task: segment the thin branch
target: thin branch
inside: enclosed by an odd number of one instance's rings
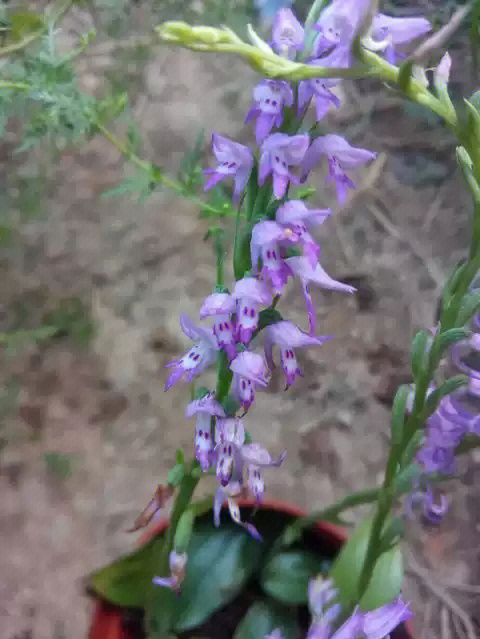
[[[458,9],[452,16],[449,22],[446,24],[433,35],[421,44],[414,52],[411,58],[415,63],[422,63],[432,52],[442,48],[446,43],[460,27],[463,21],[471,10],[472,6],[470,3]]]

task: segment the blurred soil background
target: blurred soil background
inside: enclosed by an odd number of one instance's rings
[[[134,545],[134,538],[124,533],[165,477],[179,446],[191,451],[193,423],[184,419],[186,387],[181,384],[164,394],[165,364],[185,350],[188,342],[179,329],[179,312],[197,317],[201,301],[211,290],[215,272],[211,245],[201,240],[208,226],[194,205],[157,191],[142,204],[129,196],[102,200],[101,193],[123,181],[126,164],[118,151],[99,135],[82,148],[50,153],[44,147],[16,154],[21,125],[13,119],[0,147],[0,201],[13,223],[0,252],[0,331],[55,324],[57,336],[3,355],[0,442],[0,637],[7,639],[85,639],[93,603],[84,595],[83,576]],[[268,495],[309,508],[321,506],[349,491],[380,482],[388,439],[390,402],[398,384],[409,380],[408,347],[416,329],[433,324],[440,286],[449,268],[464,255],[467,245],[470,202],[455,163],[455,142],[440,122],[383,88],[365,81],[343,84],[344,106],[329,116],[328,127],[353,143],[379,152],[377,160],[356,178],[358,189],[339,211],[329,189],[320,188],[314,203],[334,207],[336,216],[321,228],[322,263],[330,274],[359,287],[355,298],[314,292],[321,332],[335,334],[335,341],[299,354],[305,377],[284,394],[280,372],[246,419],[253,435],[275,452],[286,446],[289,455],[281,468],[268,474]],[[84,91],[100,96],[113,86],[126,87],[143,140],[141,155],[175,172],[182,155],[192,147],[202,127],[206,132],[204,164],[210,163],[208,141],[211,130],[251,143],[252,131],[243,124],[257,76],[239,61],[157,46],[151,27],[163,19],[182,16],[199,21],[242,23],[248,7],[230,2],[218,6],[194,2],[98,2],[95,9],[75,8],[63,21],[59,40],[65,50],[75,46],[79,34],[94,25],[99,35],[77,62],[78,79]],[[407,524],[407,578],[404,596],[414,604],[419,639],[480,636],[479,589],[480,456],[474,454],[459,464],[463,482],[450,482],[451,513],[437,529],[412,521]],[[469,95],[478,87],[468,37],[460,33],[452,44],[454,96]],[[397,15],[423,14],[441,21],[451,6],[446,1],[395,2]],[[281,308],[305,328],[304,302],[292,283]],[[346,516],[353,522],[361,510]]]

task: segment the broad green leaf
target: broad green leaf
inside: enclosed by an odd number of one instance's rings
[[[128,607],[144,607],[147,599],[147,593],[153,588],[152,581],[154,574],[154,558],[160,554],[163,541],[163,537],[156,537],[140,549],[117,560],[93,573],[88,579],[87,585],[97,594],[109,602],[118,605]]]
[[[265,552],[265,546],[254,539],[243,529],[228,521],[224,521],[219,529],[215,529],[210,516],[197,522],[188,549],[189,560],[187,564],[186,575],[179,598],[166,589],[155,590],[151,610],[147,611],[151,627],[156,626],[159,632],[173,630],[178,632],[190,629],[203,623],[210,615],[230,602],[242,589],[261,563],[261,559]]]
[[[364,610],[370,610],[390,602],[399,594],[403,578],[403,565],[401,552],[398,546],[382,554],[378,560],[373,572],[371,580],[365,593],[360,602],[358,600],[358,584],[366,553],[369,535],[373,519],[367,519],[360,523],[347,543],[342,549],[335,561],[330,575],[339,591],[340,602],[345,609],[359,604]]]
[[[262,638],[276,629],[280,630],[284,639],[296,639],[299,635],[299,629],[294,615],[288,608],[268,599],[256,602],[250,607],[245,616],[237,627],[233,639],[257,639]]]
[[[262,587],[268,594],[285,603],[292,604],[306,604],[308,600],[307,593],[309,580],[317,575],[321,570],[324,562],[322,558],[308,550],[293,550],[273,556],[265,565],[261,575],[260,582]]]

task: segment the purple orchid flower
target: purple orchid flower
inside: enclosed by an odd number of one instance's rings
[[[234,297],[226,293],[214,293],[206,298],[200,310],[200,319],[210,316],[215,316],[215,321],[213,327],[213,332],[216,338],[219,348],[224,348],[230,362],[236,355],[235,326],[231,315],[235,310],[236,306]]]
[[[210,176],[204,186],[204,191],[208,191],[225,178],[229,176],[234,177],[234,202],[239,201],[247,183],[253,166],[253,156],[250,150],[245,146],[219,134],[212,134],[212,150],[218,162],[217,169],[204,169],[203,174]]]
[[[432,27],[428,19],[415,17],[403,18],[393,17],[380,13],[373,17],[371,32],[371,38],[374,44],[374,48],[383,50],[384,56],[391,64],[395,64],[398,57],[397,47],[401,48],[420,37],[424,36],[431,31]]]
[[[320,248],[313,239],[309,232],[309,227],[316,226],[320,226],[331,214],[331,209],[308,209],[302,200],[290,200],[283,205],[277,210],[276,217],[276,221],[285,228],[289,228],[294,234],[303,249],[304,256],[308,258],[314,267],[320,256]]]
[[[304,38],[304,30],[300,23],[291,9],[284,8],[279,10],[275,16],[272,28],[272,40],[271,44],[274,50],[280,55],[293,59],[298,51],[303,50]]]
[[[305,155],[301,167],[304,180],[312,168],[321,160],[323,155],[327,157],[329,168],[329,172],[327,176],[327,182],[333,179],[336,189],[338,202],[341,206],[346,201],[347,191],[348,188],[354,189],[355,185],[345,172],[348,170],[356,168],[376,158],[376,153],[364,149],[352,147],[345,139],[337,135],[331,134],[319,137],[314,140]]]
[[[309,136],[305,134],[301,135],[289,136],[282,133],[277,133],[269,136],[263,143],[261,149],[261,155],[259,164],[258,183],[262,187],[268,175],[273,174],[273,190],[275,198],[280,199],[285,195],[289,182],[299,183],[298,178],[290,172],[289,167],[294,166],[298,166],[302,161],[309,145]]]
[[[280,321],[267,327],[264,332],[265,336],[265,357],[270,368],[273,370],[275,366],[273,359],[273,345],[280,345],[280,354],[282,366],[286,379],[286,390],[292,385],[297,376],[304,377],[298,365],[294,349],[295,348],[307,346],[318,346],[330,339],[330,336],[325,336],[315,337],[304,332],[291,321]]]
[[[255,86],[253,92],[253,96],[254,104],[249,111],[245,121],[248,122],[253,119],[256,119],[256,142],[259,144],[264,141],[274,127],[280,127],[283,121],[282,111],[284,107],[291,107],[294,100],[293,92],[288,82],[284,81],[267,79]]]
[[[361,612],[361,630],[367,639],[383,639],[399,625],[409,619],[413,614],[410,610],[408,605],[399,598],[396,598],[390,603],[368,612]]]
[[[234,374],[233,380],[234,392],[235,398],[241,403],[245,414],[253,402],[255,397],[255,391],[258,386],[267,387],[270,377],[269,371],[263,357],[250,351],[243,351],[231,362],[230,368]]]
[[[220,513],[223,502],[227,501],[230,515],[233,521],[244,528],[255,538],[261,541],[261,537],[255,527],[251,523],[242,522],[239,508],[236,498],[241,494],[243,483],[243,463],[242,448],[245,438],[245,431],[242,421],[237,418],[218,419],[215,437],[217,445],[215,449],[216,465],[216,475],[219,485],[214,500],[214,524],[217,528],[220,524]]]
[[[270,220],[265,220],[255,225],[252,230],[250,250],[251,254],[252,269],[255,274],[258,273],[258,262],[261,257],[262,263],[261,278],[270,283],[274,292],[278,295],[282,293],[289,277],[293,275],[291,270],[281,256],[280,245],[283,242],[293,240],[293,244],[297,242],[298,238],[289,228],[283,227],[275,222]]]
[[[316,317],[315,310],[309,288],[310,282],[321,288],[352,294],[357,290],[354,287],[335,280],[329,276],[318,262],[313,268],[310,262],[306,257],[293,257],[286,260],[287,264],[291,267],[293,271],[299,278],[301,282],[306,303],[309,320],[310,330],[310,334],[314,335],[316,331]]]
[[[216,417],[225,418],[224,408],[214,399],[215,393],[210,393],[200,399],[196,400],[189,403],[186,409],[186,419],[196,415],[195,437],[194,440],[195,458],[200,462],[203,472],[207,472],[210,468],[213,461],[214,448],[213,439],[211,433],[211,418]]]
[[[319,36],[316,42],[316,55],[321,56],[333,50],[343,50],[347,64],[345,66],[350,65],[350,55],[349,53],[354,35],[361,24],[369,5],[368,1],[364,0],[335,0],[322,11],[322,12],[314,29],[319,32]]]
[[[183,331],[191,340],[196,342],[194,346],[182,357],[167,364],[166,367],[174,369],[172,373],[165,384],[165,390],[167,391],[183,377],[185,376],[185,381],[188,382],[201,373],[211,364],[215,361],[218,348],[217,342],[212,330],[201,327],[195,325],[187,315],[183,314],[180,317],[180,323]]]
[[[331,89],[339,84],[339,80],[327,78],[314,78],[312,79],[299,82],[297,111],[300,117],[306,113],[312,99],[314,99],[315,104],[316,122],[321,121],[327,114],[330,109],[334,106],[340,108],[340,100],[336,94]],[[326,66],[323,60],[316,60],[310,63],[319,66]]]
[[[177,595],[180,595],[181,585],[184,579],[186,566],[188,557],[186,553],[179,553],[172,551],[169,556],[170,576],[165,578],[161,577],[154,577],[153,582],[154,584],[172,589]]]
[[[262,468],[269,467],[277,467],[282,464],[287,454],[285,449],[277,458],[272,457],[268,450],[259,444],[253,443],[242,446],[242,456],[246,465],[247,479],[247,487],[250,494],[256,499],[257,503],[261,503],[265,490],[265,484],[262,473]]]
[[[338,597],[338,591],[334,588],[331,580],[324,581],[321,577],[310,582],[309,587],[309,606],[312,612],[313,622],[308,632],[307,639],[361,639],[383,639],[400,624],[412,616],[408,606],[400,598],[396,598],[390,603],[368,612],[362,612],[357,608],[338,630],[333,631],[333,626],[337,620],[340,613],[340,606],[332,602]]]
[[[269,306],[272,301],[272,293],[266,283],[256,278],[250,277],[246,277],[236,282],[232,295],[237,301],[237,328],[236,339],[247,347],[253,334],[257,329],[259,320],[258,305]]]

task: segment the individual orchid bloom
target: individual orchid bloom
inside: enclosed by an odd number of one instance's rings
[[[217,489],[214,499],[214,504],[213,508],[214,514],[214,524],[216,527],[220,527],[220,514],[223,503],[227,501],[230,516],[235,523],[245,529],[253,537],[258,541],[263,541],[262,537],[253,524],[242,521],[239,506],[236,500],[238,493],[232,494],[232,490],[223,489],[220,485]]]
[[[316,121],[319,122],[324,118],[333,106],[340,108],[340,98],[331,90],[340,83],[338,80],[329,78],[314,78],[310,80],[304,80],[299,83],[297,108],[299,117],[305,114],[313,98],[315,105]],[[325,66],[322,59],[311,62],[312,65]]]
[[[161,577],[154,577],[153,580],[154,584],[172,589],[177,595],[180,595],[181,585],[183,583],[185,576],[185,571],[188,557],[186,553],[179,553],[172,551],[169,556],[170,576],[165,578]]]
[[[292,276],[292,271],[286,264],[285,260],[281,258],[280,244],[283,242],[290,242],[297,243],[299,238],[287,227],[283,227],[275,222],[270,220],[264,220],[255,225],[252,230],[250,249],[251,255],[252,269],[254,273],[258,273],[258,264],[260,257],[262,261],[261,277],[265,281],[270,282],[273,289],[276,294],[281,294],[287,282],[288,278]]]
[[[321,56],[333,50],[342,50],[346,55],[347,64],[338,66],[349,66],[350,62],[350,57],[349,53],[354,36],[364,17],[369,4],[367,0],[333,0],[333,2],[323,10],[314,29],[320,33],[315,46],[315,51],[317,56]]]
[[[401,49],[414,40],[425,35],[431,31],[432,27],[430,23],[427,19],[420,17],[393,17],[380,13],[374,16],[370,33],[371,43],[368,38],[365,42],[365,46],[369,47],[372,43],[375,50],[382,50],[385,57],[390,63],[395,64],[399,54],[397,48]]]
[[[273,345],[280,345],[280,355],[282,366],[286,379],[286,390],[292,385],[297,376],[304,377],[298,365],[294,349],[295,348],[307,346],[317,346],[321,345],[331,337],[325,336],[315,337],[304,332],[291,321],[281,321],[270,325],[265,330],[265,356],[268,364],[272,371],[275,366],[273,359]]]
[[[241,450],[245,437],[245,430],[243,424],[239,418],[227,418],[217,420],[215,436],[216,447],[215,448],[216,470],[216,477],[221,486],[225,488],[230,485],[241,484],[243,473],[243,459]]]
[[[346,173],[349,169],[354,169],[374,159],[376,154],[365,149],[352,147],[345,139],[337,135],[331,134],[319,137],[314,140],[305,155],[301,165],[303,178],[305,178],[313,167],[321,160],[324,155],[328,158],[329,170],[327,177],[327,181],[334,180],[338,201],[341,206],[346,201],[347,191],[348,188],[354,189],[355,185]]]
[[[338,590],[334,588],[332,579],[326,580],[320,576],[320,577],[310,580],[308,588],[308,603],[312,618],[312,622],[306,639],[329,639],[333,633],[333,627],[340,613],[340,604],[334,603],[338,597]]]
[[[214,399],[214,393],[210,393],[200,399],[190,402],[186,409],[186,417],[189,418],[196,415],[195,437],[194,441],[195,457],[200,463],[203,471],[206,472],[210,469],[213,460],[214,446],[211,430],[211,418],[216,417],[225,418],[224,408]]]
[[[324,289],[337,291],[352,294],[357,290],[354,287],[335,280],[329,276],[318,262],[313,268],[307,257],[293,257],[286,260],[287,264],[291,267],[293,271],[299,278],[302,286],[308,314],[311,335],[315,334],[316,328],[316,315],[310,291],[310,283],[314,284]]]
[[[283,116],[282,112],[284,107],[291,107],[294,100],[293,92],[288,82],[279,80],[271,80],[267,79],[254,86],[253,95],[254,104],[249,111],[246,118],[246,122],[256,119],[255,131],[257,145],[264,141],[274,127],[280,127],[283,121]]]
[[[230,363],[230,368],[234,374],[233,384],[235,397],[240,403],[246,413],[254,400],[257,386],[266,387],[268,384],[270,376],[267,366],[263,357],[250,351],[245,351],[238,354],[236,358]]]
[[[309,228],[315,226],[319,226],[325,222],[331,214],[331,209],[308,209],[302,200],[291,200],[279,207],[276,213],[276,222],[286,228],[290,229],[293,232],[294,236],[302,247],[304,256],[308,258],[311,262],[313,267],[320,257],[320,248],[309,233]]]
[[[435,497],[433,489],[429,485],[424,495],[423,508],[423,513],[425,518],[431,523],[438,526],[441,523],[449,509],[449,503],[445,494],[441,493],[438,498],[438,501]]]
[[[399,625],[409,619],[412,615],[408,605],[399,598],[396,598],[390,603],[368,612],[364,612],[360,613],[361,621],[361,631],[366,639],[383,639]]]
[[[206,298],[200,310],[200,319],[210,316],[215,316],[215,321],[213,327],[213,332],[216,338],[219,348],[224,348],[230,362],[236,355],[235,326],[231,315],[235,310],[236,306],[234,297],[226,293],[214,293]]]
[[[208,191],[221,181],[227,177],[233,177],[234,181],[234,193],[233,195],[235,203],[239,201],[247,183],[253,166],[253,156],[250,150],[245,146],[219,134],[212,134],[212,150],[218,162],[216,169],[204,169],[203,174],[210,176],[204,186],[204,191]]]
[[[232,295],[237,301],[236,339],[247,347],[253,334],[258,329],[259,316],[258,305],[269,306],[272,301],[272,292],[265,282],[256,278],[250,277],[246,277],[236,282]]]
[[[218,349],[217,341],[211,329],[196,326],[187,315],[183,314],[180,317],[180,323],[183,331],[195,344],[184,356],[167,364],[166,368],[173,368],[173,372],[165,383],[165,390],[169,389],[183,377],[187,383],[201,373],[216,360],[216,356]]]
[[[262,473],[262,468],[270,466],[277,467],[282,464],[286,456],[285,449],[277,458],[273,458],[267,449],[256,443],[252,443],[242,446],[242,457],[246,465],[247,479],[247,487],[249,492],[259,504],[261,501],[265,491],[265,484]]]
[[[300,23],[291,9],[285,8],[279,10],[275,16],[272,28],[272,40],[271,44],[273,49],[280,55],[293,59],[298,51],[303,50],[304,40],[304,30]]]
[[[269,174],[273,174],[273,190],[275,198],[280,199],[285,195],[289,182],[299,183],[298,178],[290,172],[289,167],[294,166],[298,166],[302,161],[309,145],[309,136],[305,134],[301,135],[289,136],[282,133],[276,133],[267,137],[262,145],[259,165],[258,184],[262,186]]]

